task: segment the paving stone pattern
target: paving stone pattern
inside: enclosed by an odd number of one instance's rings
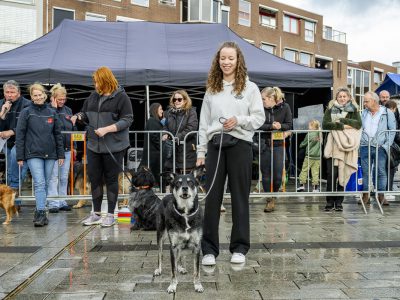
[[[221,252],[215,267],[201,267],[201,280],[205,289],[202,295],[194,291],[192,280],[193,265],[191,256],[187,257],[188,274],[178,276],[179,282],[176,295],[166,293],[170,278],[170,266],[168,246],[164,251],[164,273],[158,277],[152,276],[157,264],[156,232],[142,231],[130,233],[129,224],[120,224],[110,228],[94,227],[78,243],[62,252],[65,247],[88,229],[78,223],[89,212],[88,208],[50,215],[50,224],[43,228],[34,228],[32,223],[33,207],[24,207],[20,216],[14,219],[11,225],[0,227],[0,298],[5,297],[56,255],[60,256],[17,295],[16,299],[224,299],[400,299],[400,202],[391,202],[382,216],[375,203],[369,208],[366,216],[354,198],[346,199],[343,212],[324,212],[324,198],[279,199],[274,213],[267,214],[263,212],[264,204],[263,199],[252,199],[250,204],[251,218],[251,236],[252,246],[244,266],[230,265],[229,241],[231,226],[231,205],[226,201],[227,213],[222,213],[220,231]],[[5,217],[1,210],[0,223]]]

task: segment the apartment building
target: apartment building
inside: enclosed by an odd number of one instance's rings
[[[358,62],[348,61],[347,70],[347,85],[350,90],[358,103],[362,105],[363,101],[363,95],[368,91],[372,91],[376,90],[384,79],[387,73],[397,73],[397,69],[395,66],[391,66],[374,61],[370,61]]]
[[[19,47],[43,35],[43,1],[33,0],[0,0],[0,53]]]
[[[374,62],[362,62],[358,64],[350,64],[348,69],[348,48],[346,42],[346,34],[324,24],[322,16],[311,12],[270,0],[117,0],[0,0],[0,17],[4,14],[3,20],[7,20],[6,28],[10,28],[8,35],[0,32],[0,52],[13,48],[13,44],[18,46],[36,38],[58,26],[65,19],[100,21],[135,21],[144,20],[148,21],[181,23],[190,22],[216,22],[225,24],[240,36],[256,47],[290,61],[313,68],[324,68],[333,70],[334,80],[334,88],[348,85],[354,72],[354,83],[356,83],[358,70],[369,71],[375,75],[364,76],[366,89],[374,89],[377,83],[383,79],[387,71],[392,72],[394,68]],[[355,86],[351,88],[358,100],[362,93]],[[15,15],[24,17],[9,18],[11,12],[18,9]],[[19,37],[18,42],[7,42],[11,37]],[[30,10],[30,16],[23,10]],[[22,33],[14,34],[16,30]],[[31,28],[36,28],[35,33]],[[22,18],[25,22],[19,22]]]

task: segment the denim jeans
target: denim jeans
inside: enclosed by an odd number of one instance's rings
[[[387,183],[388,179],[387,178],[387,170],[388,166],[387,155],[386,151],[381,147],[378,148],[378,160],[376,163],[376,147],[370,147],[370,165],[368,159],[368,146],[360,146],[361,165],[363,174],[363,191],[369,191],[369,179],[372,172],[373,183],[375,187],[378,191],[386,191]],[[375,176],[376,172],[375,169],[377,165],[377,185]]]
[[[34,190],[36,201],[36,210],[45,210],[47,193],[47,188],[50,177],[52,173],[55,162],[55,159],[49,159],[34,158],[26,160],[31,172],[34,183]]]
[[[58,165],[58,159],[54,164],[53,170],[48,184],[48,190],[47,194],[50,198],[50,196],[62,196],[67,195],[68,179],[69,171],[70,167],[71,151],[66,151],[65,154],[64,164],[61,166]],[[48,200],[48,208],[58,208],[63,207],[68,205],[64,198],[59,200]]]
[[[7,183],[11,188],[18,189],[20,183],[19,179],[19,175],[20,175],[21,181],[21,185],[25,178],[28,169],[28,165],[26,162],[22,167],[20,172],[19,170],[19,166],[16,159],[16,146],[11,147],[13,148],[6,147],[7,151]]]

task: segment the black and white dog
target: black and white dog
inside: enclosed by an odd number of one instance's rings
[[[184,175],[170,174],[170,184],[172,193],[164,197],[158,209],[157,216],[157,241],[159,253],[158,258],[158,266],[153,275],[157,276],[162,273],[162,260],[163,242],[165,238],[168,238],[170,245],[170,249],[172,276],[170,284],[167,290],[168,293],[175,293],[178,283],[177,276],[177,272],[184,274],[186,273],[184,252],[194,253],[194,285],[195,291],[201,293],[204,289],[200,281],[200,272],[199,268],[200,260],[200,246],[202,235],[202,228],[203,214],[199,203],[197,194],[198,190],[198,175],[202,172],[197,169],[191,173]]]
[[[132,173],[132,186],[130,194],[128,206],[131,211],[134,218],[135,222],[131,227],[131,231],[136,230],[156,230],[156,215],[158,207],[161,202],[161,200],[154,192],[152,188],[155,182],[155,178],[149,168],[144,167],[140,167],[136,173]]]

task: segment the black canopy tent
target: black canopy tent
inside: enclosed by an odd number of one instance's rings
[[[332,70],[314,69],[292,63],[263,51],[245,41],[223,24],[175,24],[144,22],[98,22],[65,20],[57,28],[40,38],[28,44],[0,55],[0,83],[12,78],[22,84],[28,84],[37,81],[50,84],[59,82],[73,88],[68,96],[76,99],[87,94],[92,85],[92,72],[102,65],[110,67],[133,100],[145,101],[148,107],[150,101],[157,100],[161,97],[167,98],[164,92],[177,87],[186,87],[201,98],[212,59],[219,46],[225,41],[235,41],[241,48],[245,57],[250,79],[261,87],[270,86],[279,86],[287,92],[294,92],[302,98],[307,98],[306,102],[301,101],[300,106],[325,102],[330,98],[332,82]]]

